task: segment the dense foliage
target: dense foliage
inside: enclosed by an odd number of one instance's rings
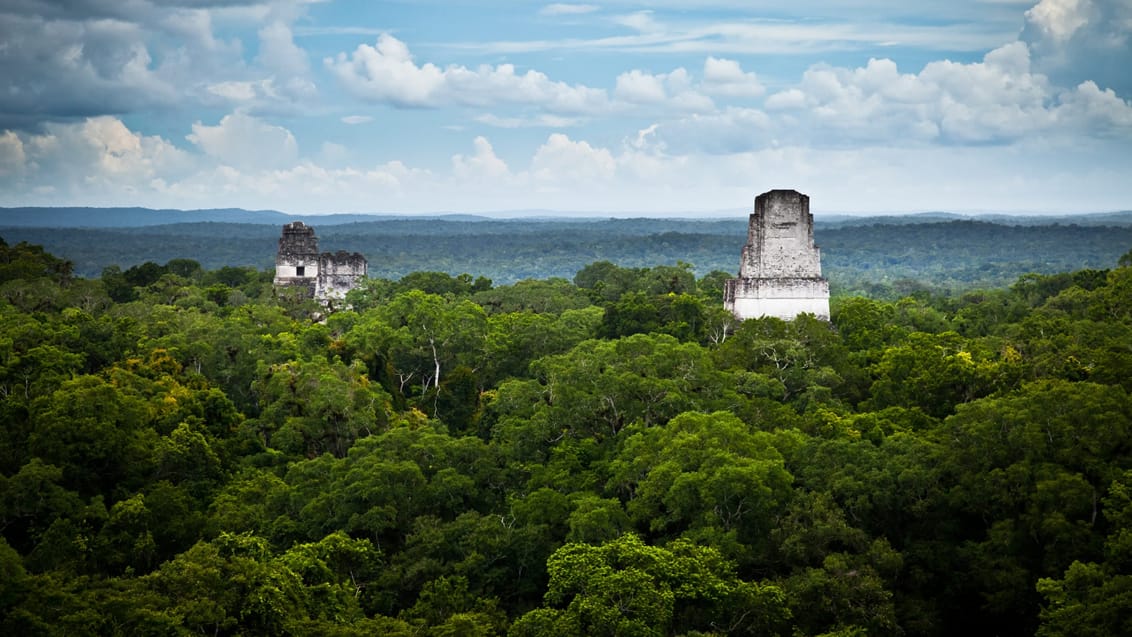
[[[573,276],[494,285],[488,279],[420,271],[396,280],[373,278],[349,295],[352,309],[326,315],[312,303],[272,289],[269,274],[250,268],[205,269],[186,259],[107,269],[99,280],[74,277],[70,264],[33,245],[0,243],[0,632],[9,635],[784,635],[1111,635],[1132,633],[1132,255],[1111,269],[1024,276],[1009,287],[941,297],[922,293],[891,301],[848,295],[835,299],[832,321],[759,319],[737,323],[719,306],[719,274],[696,277],[689,265],[628,268],[595,261]]]

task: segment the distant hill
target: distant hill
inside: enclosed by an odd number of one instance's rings
[[[155,226],[180,223],[212,222],[267,224],[282,224],[292,220],[290,216],[277,211],[265,210],[252,211],[239,209],[176,210],[170,209],[70,207],[25,207],[21,208],[0,208],[0,227],[79,228],[121,228]]]
[[[323,215],[294,215],[272,210],[214,209],[187,210],[137,208],[55,207],[0,208],[0,228],[133,228],[194,223],[228,223],[270,225],[279,225],[299,220],[315,225],[334,225],[395,219],[419,219],[423,217],[404,215],[385,215],[350,213]],[[462,221],[485,220],[489,217],[464,214],[445,214],[428,217]]]
[[[276,226],[298,220],[317,226],[336,226],[346,224],[404,222],[409,224],[436,221],[475,223],[484,222],[511,223],[586,223],[617,221],[649,225],[653,223],[676,224],[683,222],[690,224],[746,222],[746,211],[732,215],[692,216],[667,216],[660,218],[613,216],[588,213],[581,215],[567,211],[504,211],[496,215],[445,213],[422,215],[375,213],[345,213],[322,215],[295,215],[273,210],[249,210],[234,208],[193,210],[99,207],[0,207],[0,228],[140,228],[181,224],[218,223],[264,225]],[[990,213],[969,215],[939,211],[909,214],[859,215],[836,213],[815,215],[816,227],[842,227],[879,225],[902,225],[964,220],[986,221],[1004,225],[1047,225],[1132,226],[1132,211],[1062,215],[1017,215]]]
[[[1075,225],[1086,226],[1132,226],[1132,211],[1119,211],[1117,212],[1069,214],[1011,214],[995,213],[963,214],[944,212],[930,212],[901,215],[856,215],[840,214],[815,216],[815,227],[848,227],[878,225],[903,225],[936,223],[952,221],[976,221],[992,223],[1000,225],[1019,226]]]

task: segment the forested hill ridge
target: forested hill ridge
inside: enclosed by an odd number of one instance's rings
[[[188,223],[238,223],[264,225],[282,225],[298,219],[318,219],[319,225],[336,225],[377,220],[406,219],[408,215],[385,215],[358,213],[340,213],[303,217],[272,210],[248,210],[235,208],[186,210],[172,209],[85,207],[0,207],[0,227],[61,228],[133,228]],[[489,218],[470,214],[449,213],[428,216],[415,215],[411,218],[443,219],[471,221]]]
[[[306,215],[269,210],[221,209],[156,209],[137,207],[0,207],[0,228],[130,228],[192,223],[227,223],[281,225],[297,219],[321,226],[373,222],[410,220],[485,221],[496,220],[531,221],[596,221],[610,218],[609,215],[542,210],[520,211],[506,211],[500,214],[437,213],[433,214],[345,213]],[[962,220],[986,221],[1008,225],[1103,225],[1132,226],[1132,211],[1070,214],[1015,214],[987,213],[965,214],[937,212],[879,215],[830,213],[817,213],[816,220],[817,225],[852,225],[899,224]],[[718,211],[710,214],[666,215],[665,221],[689,221],[734,218],[745,224],[745,212]],[[650,218],[647,213],[617,217]]]
[[[394,218],[325,225],[322,216],[305,219],[315,225],[323,250],[357,251],[368,257],[371,276],[396,279],[415,271],[439,271],[451,274],[472,273],[506,284],[529,278],[569,277],[590,262],[606,260],[628,268],[687,262],[700,277],[715,270],[735,273],[747,229],[746,214],[727,219],[493,219],[458,217]],[[993,222],[936,215],[817,220],[815,235],[834,294],[863,294],[894,297],[918,289],[951,292],[974,288],[1007,286],[1024,273],[1053,273],[1112,265],[1132,241],[1132,214],[1078,216],[1057,221],[1014,217]],[[130,268],[147,262],[164,263],[173,259],[192,259],[208,269],[250,266],[259,269],[272,268],[282,222],[264,223],[203,222],[123,228],[58,228],[4,227],[4,217],[0,217],[0,235],[10,242],[29,241],[71,261],[78,276],[98,278],[106,267]]]
[[[1060,636],[1130,634],[1132,603],[1132,248],[1100,268],[1021,276],[1008,286],[954,295],[916,294],[891,301],[844,295],[833,300],[831,321],[759,319],[737,323],[720,307],[721,272],[697,277],[687,266],[587,264],[570,277],[495,284],[485,276],[422,272],[370,280],[347,297],[352,309],[312,321],[321,308],[271,288],[271,271],[237,267],[205,268],[191,259],[108,268],[104,277],[76,278],[69,262],[33,244],[0,242],[0,635],[195,635],[822,636]]]

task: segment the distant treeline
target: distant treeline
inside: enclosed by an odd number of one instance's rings
[[[688,262],[700,277],[713,271],[735,272],[746,233],[746,218],[719,220],[657,219],[489,220],[453,217],[424,219],[388,219],[358,223],[322,225],[313,217],[322,250],[358,251],[367,256],[372,277],[396,279],[415,271],[474,273],[504,285],[525,279],[570,277],[586,264],[604,260],[629,268]],[[1080,217],[1084,223],[1032,225],[962,219],[924,222],[924,217],[908,216],[869,221],[844,219],[816,223],[816,241],[822,248],[824,274],[830,278],[834,294],[902,295],[922,289],[941,292],[1007,285],[1028,272],[1045,273],[1111,267],[1132,242],[1132,228],[1113,216],[1114,226],[1090,225],[1091,217]],[[280,231],[279,225],[202,222],[128,228],[52,228],[0,227],[0,235],[10,242],[27,241],[39,245],[72,262],[77,276],[98,278],[109,265],[129,266],[188,258],[211,270],[229,266],[271,269]]]

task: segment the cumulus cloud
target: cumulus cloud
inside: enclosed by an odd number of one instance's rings
[[[0,135],[0,178],[13,177],[23,172],[25,165],[26,157],[22,140],[13,131],[9,130]]]
[[[315,85],[303,76],[287,78],[270,77],[253,80],[233,80],[214,83],[204,86],[200,99],[201,103],[211,106],[217,106],[259,113],[267,111],[293,112],[297,104],[308,98],[314,97],[316,90]]]
[[[271,78],[273,84],[278,83],[282,92],[292,99],[312,98],[318,90],[309,75],[309,60],[306,52],[295,44],[290,26],[279,19],[265,26],[259,30],[260,47],[257,61],[266,70],[273,74]]]
[[[634,103],[656,103],[664,101],[667,95],[664,85],[664,78],[637,70],[633,70],[619,75],[616,81],[615,95],[620,99]]]
[[[1078,30],[1090,22],[1084,11],[1091,8],[1089,0],[1041,0],[1038,4],[1025,12],[1026,19],[1046,36],[1055,41],[1062,42],[1066,41]]]
[[[501,179],[509,176],[510,172],[505,162],[495,155],[493,147],[486,138],[479,136],[474,139],[475,154],[469,157],[458,154],[452,157],[453,172],[458,179],[477,179],[481,178],[494,179]]]
[[[731,97],[757,98],[765,94],[765,88],[753,72],[744,72],[737,61],[717,58],[708,56],[704,64],[702,88],[706,93]]]
[[[1020,40],[1028,45],[1033,54],[1034,68],[1062,86],[1073,86],[1087,80],[1095,81],[1101,88],[1109,88],[1126,98],[1132,97],[1132,73],[1128,72],[1127,63],[1132,57],[1132,3],[1125,0],[1041,0],[1025,13],[1025,24]]]
[[[102,196],[108,193],[146,192],[169,177],[188,173],[195,165],[193,158],[159,136],[148,136],[132,131],[115,117],[101,116],[74,123],[46,123],[42,133],[28,134],[9,130],[0,135],[0,180],[12,193],[80,193],[79,200],[85,195]]]
[[[290,27],[281,21],[275,21],[259,29],[260,48],[257,58],[268,70],[287,75],[298,75],[304,73],[310,68],[306,52],[295,45]]]
[[[794,138],[790,141],[821,144],[823,139],[852,143],[938,142],[956,144],[1010,143],[1032,133],[1076,133],[1086,130],[1123,130],[1125,135],[1132,135],[1126,124],[1132,107],[1112,93],[1101,93],[1095,84],[1061,90],[1050,83],[1047,77],[1032,70],[1029,50],[1023,42],[1015,42],[989,52],[981,62],[966,64],[944,60],[927,64],[918,74],[901,73],[891,59],[871,59],[865,67],[849,68],[818,66],[807,69],[799,85],[769,96],[763,106],[783,125],[793,125]]]
[[[1089,134],[1127,139],[1132,136],[1132,103],[1122,99],[1111,89],[1102,89],[1094,82],[1090,80],[1082,83],[1074,90],[1065,92],[1060,96],[1055,115],[1061,121],[1068,122],[1069,126]]]
[[[316,94],[304,53],[292,40],[289,24],[274,7],[294,4],[294,0],[200,2],[193,0],[89,0],[63,3],[40,0],[23,0],[6,4],[0,12],[0,58],[5,90],[0,93],[0,127],[33,128],[41,118],[60,119],[181,107],[187,104],[203,104],[309,100]],[[247,61],[240,40],[217,38],[214,17],[238,15],[240,25],[262,23],[258,58]]]
[[[451,104],[480,107],[497,104],[522,104],[535,105],[555,113],[580,114],[599,112],[608,107],[606,91],[552,80],[544,74],[533,70],[520,74],[512,64],[483,65],[473,69],[458,65],[441,68],[431,63],[416,64],[406,44],[389,34],[382,34],[374,45],[359,45],[352,54],[341,53],[333,58],[325,58],[324,64],[347,90],[359,98],[404,108],[434,108]]]
[[[575,141],[560,133],[553,133],[536,152],[531,163],[531,172],[534,178],[542,183],[560,186],[571,184],[607,181],[613,178],[616,170],[616,161],[608,149],[592,147],[587,141]]]
[[[192,133],[185,137],[206,154],[224,165],[246,170],[289,167],[298,160],[298,149],[296,140],[290,131],[282,127],[273,125],[241,112],[236,112],[223,117],[216,126],[207,126],[198,121],[192,125]]]
[[[175,86],[158,72],[141,29],[133,24],[111,20],[85,22],[47,21],[38,17],[0,13],[0,67],[3,71],[5,89],[0,92],[0,112],[10,117],[24,115],[28,117],[87,115],[127,111],[154,105],[172,103],[178,91]]]
[[[266,145],[259,152],[292,154],[293,136],[287,131],[242,114],[225,116],[217,126],[194,125],[195,146],[183,151],[164,138],[134,132],[116,117],[100,116],[77,122],[45,124],[42,134],[6,130],[0,137],[0,205],[79,205],[110,206],[131,205],[188,208],[224,205],[257,209],[268,207],[297,212],[328,212],[349,209],[375,210],[376,202],[412,201],[415,196],[436,203],[436,178],[427,171],[408,167],[397,160],[373,166],[343,165],[348,159],[335,144],[323,144],[316,158],[257,163],[238,157],[233,161],[231,146],[239,140]]]
[[[193,164],[191,158],[168,141],[158,136],[148,136],[132,131],[116,118],[103,116],[89,119],[78,125],[55,124],[47,126],[48,134],[33,141],[33,145],[42,155],[36,160],[40,170],[71,169],[77,158],[80,165],[85,164],[91,172],[84,179],[135,185],[144,184],[150,180],[187,169]]]
[[[1019,40],[991,51],[979,62],[961,63],[945,60],[927,63],[918,73],[901,72],[893,60],[872,58],[865,66],[852,68],[817,65],[805,71],[800,81],[765,98],[760,107],[735,105],[657,121],[646,137],[650,146],[675,155],[690,153],[731,154],[797,145],[824,148],[872,146],[915,147],[919,146],[1010,145],[1034,135],[1067,139],[1085,136],[1132,140],[1132,103],[1091,80],[1069,87],[1059,87],[1033,68],[1029,47]],[[664,99],[664,84],[659,77],[637,73],[627,78],[616,94],[619,98],[639,101]],[[725,85],[747,75],[736,65],[711,59],[705,65],[705,78],[697,87],[706,93],[712,82]]]
[[[644,141],[675,155],[696,154],[724,154],[739,153],[775,145],[774,135],[781,133],[766,113],[758,109],[737,107],[729,107],[719,112],[688,117],[658,125]]]
[[[705,112],[714,109],[714,104],[711,99],[696,90],[693,86],[693,81],[686,69],[678,68],[669,73],[656,75],[635,69],[617,76],[614,94],[616,98],[630,104],[659,106],[685,112]]]
[[[147,18],[166,10],[185,10],[206,7],[253,7],[264,4],[263,0],[73,0],[63,2],[56,0],[20,0],[6,5],[5,9],[8,13],[43,16],[53,19],[65,18],[78,20],[110,18],[114,19]]]

